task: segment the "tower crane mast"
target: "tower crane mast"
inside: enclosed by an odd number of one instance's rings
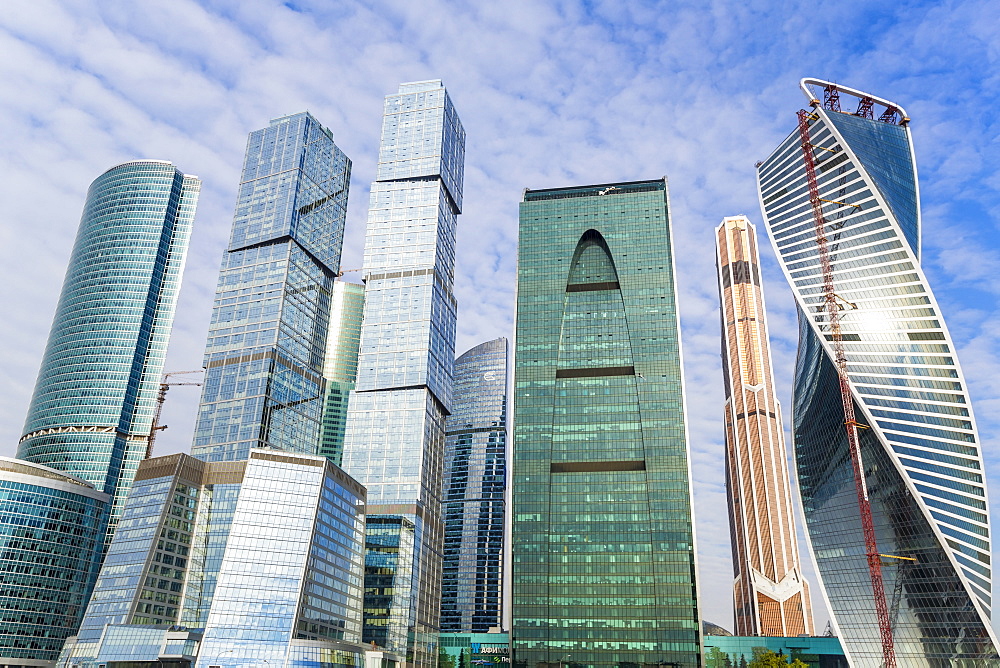
[[[167,393],[171,386],[201,386],[203,382],[173,382],[168,379],[174,376],[202,373],[203,370],[170,372],[163,375],[159,388],[156,400],[156,406],[150,431],[147,440],[147,446],[145,459],[151,458],[155,439],[158,432],[166,429],[168,425],[161,425],[159,424]]]

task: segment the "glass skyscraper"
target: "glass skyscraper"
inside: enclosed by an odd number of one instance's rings
[[[101,175],[91,184],[17,454],[17,458],[48,466],[85,481],[112,497],[108,530],[109,541],[139,463],[146,455],[156,400],[200,186],[198,178],[184,175],[169,162],[145,160],[120,164]]]
[[[525,191],[520,210],[514,393],[513,592],[512,655],[519,668],[677,666],[700,666],[700,627],[686,419],[667,180],[660,180]]]
[[[506,338],[499,338],[473,347],[455,361],[453,413],[446,420],[444,479],[444,548],[440,630],[450,633],[486,633],[493,627],[501,627],[502,597],[502,570],[505,515],[507,417],[508,343]]]
[[[812,635],[814,630],[809,587],[802,574],[791,497],[781,409],[775,391],[756,231],[745,216],[726,217],[716,230],[717,266],[722,322],[722,354],[725,394],[726,476],[734,570],[734,600],[736,628],[738,636],[787,636]]]
[[[322,436],[319,454],[327,457],[339,466],[342,460],[349,396],[356,380],[364,302],[364,286],[339,280],[333,283],[330,320],[327,340],[324,370],[326,393],[322,424]]]
[[[76,631],[95,582],[103,550],[106,512],[110,497],[82,480],[63,474],[51,468],[0,456],[0,584],[0,666],[43,665],[56,659],[65,639]]]
[[[356,388],[350,397],[343,461],[344,468],[368,488],[369,534],[366,562],[365,640],[407,655],[407,663],[423,666],[436,665],[443,529],[441,505],[445,419],[450,412],[457,303],[452,293],[457,215],[461,212],[465,132],[442,82],[436,80],[402,84],[397,94],[386,96],[377,177],[372,185],[364,256],[365,302]]]
[[[350,159],[334,144],[333,134],[307,112],[272,120],[268,127],[250,133],[229,246],[224,255],[204,359],[206,370],[191,454],[207,461],[245,460],[252,447],[271,447],[308,454],[319,452],[324,398],[323,369],[333,284],[339,268],[351,167]]]
[[[365,489],[323,457],[255,449],[241,462],[204,462],[180,453],[143,462],[78,635],[68,641],[58,663],[63,667],[93,668],[122,660],[135,667],[164,665],[233,667],[257,665],[362,668],[365,646],[360,645]]]
[[[828,82],[806,79],[800,84],[813,108],[801,118],[807,130],[805,143],[799,130],[791,133],[757,169],[761,204],[774,249],[797,301],[800,333],[793,397],[793,418],[796,464],[809,538],[825,596],[853,666],[881,666],[882,650],[842,403],[820,248],[826,246],[841,329],[847,376],[860,436],[861,451],[879,553],[888,554],[881,569],[898,665],[910,667],[999,665],[991,619],[990,527],[982,455],[968,390],[948,330],[920,263],[920,213],[913,146],[907,116],[899,104]],[[808,187],[807,162],[814,164],[823,228],[817,230]],[[841,110],[841,95],[858,103],[856,112]],[[816,100],[811,87],[822,87],[824,102]]]

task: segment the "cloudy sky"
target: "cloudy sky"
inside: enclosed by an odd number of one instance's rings
[[[167,366],[168,370],[199,369],[221,254],[228,237],[246,135],[274,117],[307,109],[332,130],[354,165],[343,267],[360,268],[369,185],[374,175],[383,96],[405,81],[443,78],[468,132],[464,215],[460,219],[456,292],[460,303],[458,353],[486,339],[511,334],[518,203],[523,189],[668,177],[675,224],[704,617],[731,628],[730,555],[722,469],[722,395],[712,229],[726,215],[745,214],[760,223],[753,169],[794,127],[794,112],[804,104],[796,82],[804,75],[832,80],[900,102],[911,115],[921,181],[924,229],[924,264],[958,345],[974,399],[996,504],[1000,502],[1000,311],[1000,125],[991,111],[1000,103],[1000,4],[986,0],[891,3],[857,0],[796,5],[758,0],[690,2],[468,2],[433,0],[359,3],[348,0],[150,0],[11,0],[0,14],[0,258],[0,346],[0,455],[15,451],[89,182],[119,162],[140,158],[167,159],[204,181]],[[796,338],[792,298],[765,242],[766,287],[778,385],[788,406]],[[179,387],[170,392],[158,453],[188,450],[198,389]],[[821,629],[826,617],[817,587],[813,596]]]

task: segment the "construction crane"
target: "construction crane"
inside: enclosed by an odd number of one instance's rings
[[[363,271],[363,269],[361,268],[356,268],[358,269],[354,269],[340,270],[336,275],[337,278],[343,277],[345,273],[350,273]]]
[[[147,446],[145,459],[149,459],[152,455],[153,447],[157,432],[167,429],[167,425],[160,425],[159,423],[168,390],[172,386],[201,386],[203,382],[177,382],[168,380],[172,377],[197,373],[201,373],[205,370],[201,369],[199,370],[172,372],[164,374],[160,384],[156,400],[157,402],[150,431],[147,440]]]
[[[810,113],[801,109],[798,113],[798,129],[803,159],[805,164],[810,202],[814,220],[815,239],[818,246],[823,280],[824,310],[834,353],[844,414],[844,423],[853,469],[859,508],[863,529],[866,555],[881,639],[884,668],[896,668],[893,630],[886,600],[882,574],[882,557],[878,551],[858,433],[859,428],[869,428],[856,422],[852,396],[847,371],[847,363],[839,314],[841,307],[834,289],[833,273],[826,234],[826,223],[816,177],[816,160],[810,138]]]

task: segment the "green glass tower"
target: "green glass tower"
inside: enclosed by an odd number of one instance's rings
[[[342,460],[347,411],[350,392],[355,386],[357,371],[364,302],[364,285],[337,280],[333,285],[331,297],[330,315],[323,375],[326,381],[325,396],[322,423],[322,431],[319,454],[325,456],[339,466]]]
[[[700,626],[679,329],[666,179],[524,192],[520,210],[515,375],[512,651],[515,668],[635,667],[645,665],[700,666]]]

